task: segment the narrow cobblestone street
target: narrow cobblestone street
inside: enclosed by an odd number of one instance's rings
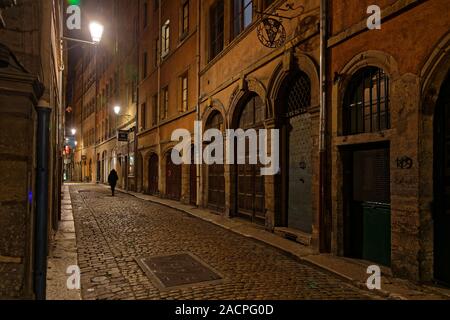
[[[369,299],[370,293],[356,288],[331,275],[301,263],[275,249],[178,211],[121,193],[113,198],[105,188],[92,185],[76,185],[70,187],[77,237],[78,259],[81,270],[82,299],[332,299]],[[145,256],[160,256],[186,252],[195,255],[219,273],[223,278],[220,282],[212,284],[199,284],[171,290],[161,290],[148,278],[134,258]]]

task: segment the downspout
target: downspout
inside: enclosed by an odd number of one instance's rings
[[[197,66],[197,106],[196,104],[197,121],[201,121],[200,104],[200,96],[201,92],[200,83],[200,74],[201,62],[200,58],[201,38],[201,0],[197,0],[197,42],[197,50],[196,54]],[[191,161],[196,161],[196,166],[197,166],[196,170],[197,196],[197,205],[200,206],[201,199],[203,191],[201,188],[201,179],[202,175],[201,174],[200,155],[194,154],[195,159],[191,159]]]
[[[49,192],[49,146],[50,148],[49,140],[50,134],[49,132],[51,109],[48,102],[41,100],[36,108],[38,126],[37,130],[36,153],[37,160],[36,177],[36,214],[35,231],[34,278],[35,294],[37,300],[46,300],[46,284],[47,262],[48,238],[48,214],[49,204],[48,200]]]
[[[320,168],[320,177],[319,183],[320,187],[319,202],[319,252],[328,252],[329,250],[327,241],[328,237],[325,233],[328,232],[326,223],[325,223],[327,215],[326,204],[326,192],[327,170],[327,143],[326,139],[327,127],[327,79],[326,75],[327,69],[327,0],[321,0],[320,5],[320,134],[319,138]]]

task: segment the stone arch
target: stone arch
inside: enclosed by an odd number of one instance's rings
[[[249,95],[253,94],[257,94],[265,104],[265,118],[268,119],[269,108],[267,90],[263,84],[258,80],[254,78],[246,78],[236,87],[231,96],[227,116],[228,128],[235,127],[237,119],[236,119],[240,112],[240,108],[242,103]]]
[[[421,254],[424,258],[420,266],[420,275],[422,280],[427,281],[434,279],[434,226],[433,213],[430,204],[435,202],[434,178],[435,166],[434,146],[435,138],[435,114],[439,96],[443,85],[450,72],[450,34],[446,34],[437,45],[423,66],[420,75],[421,97],[420,106],[421,110],[420,117],[419,134],[420,138],[419,143],[419,151],[421,167],[419,180],[421,191],[419,197],[419,204],[421,209],[422,225]]]
[[[286,64],[282,62],[276,67],[269,82],[268,90],[269,94],[268,98],[271,107],[270,118],[275,117],[277,112],[275,109],[278,104],[278,99],[280,99],[282,88],[291,73],[296,71],[296,69],[305,73],[309,78],[311,82],[311,108],[317,108],[320,104],[320,85],[319,68],[312,58],[304,54],[297,54],[293,63]]]
[[[227,118],[227,114],[224,106],[220,100],[218,99],[212,99],[208,106],[206,107],[201,116],[201,118],[203,122],[203,127],[205,127],[210,117],[213,113],[217,111],[218,112],[222,115],[224,121],[225,127],[226,128],[228,128]]]

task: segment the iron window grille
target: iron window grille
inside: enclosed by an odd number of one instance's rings
[[[301,72],[295,77],[292,85],[287,95],[285,117],[288,118],[294,117],[301,114],[307,113],[308,109],[311,105],[311,82],[309,78],[305,73]]]
[[[375,67],[367,67],[356,73],[351,80],[344,98],[343,117],[343,129],[344,135],[351,135],[365,133],[377,132],[391,128],[389,90],[389,78],[382,69]]]

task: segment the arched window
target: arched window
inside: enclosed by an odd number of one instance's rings
[[[344,135],[349,135],[374,132],[385,130],[390,128],[389,100],[389,79],[385,72],[381,69],[376,67],[367,67],[357,72],[352,78],[345,94],[343,110],[343,127]]]

